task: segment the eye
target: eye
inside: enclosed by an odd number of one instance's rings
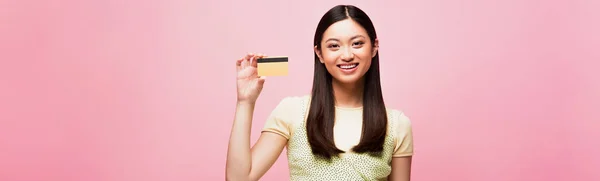
[[[339,45],[337,44],[330,44],[329,43],[328,48],[339,48]]]
[[[361,46],[365,43],[362,41],[356,41],[358,42],[354,42],[353,45],[354,46]]]

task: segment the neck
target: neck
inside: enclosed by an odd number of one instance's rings
[[[339,82],[335,80],[332,80],[332,86],[335,99],[335,105],[339,107],[347,107],[352,108],[364,106],[363,105],[364,80],[362,79],[356,83],[350,84],[344,84]]]

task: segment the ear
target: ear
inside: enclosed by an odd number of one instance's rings
[[[372,57],[372,58],[377,55],[379,46],[379,40],[376,38],[373,44]]]
[[[318,57],[321,63],[324,63],[323,60],[321,52],[315,44],[314,49],[315,53]]]

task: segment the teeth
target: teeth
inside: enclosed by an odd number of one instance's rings
[[[349,69],[353,68],[357,66],[357,64],[352,64],[348,65],[340,65],[340,68],[345,69]]]

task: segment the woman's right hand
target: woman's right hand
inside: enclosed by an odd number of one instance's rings
[[[258,76],[257,71],[257,59],[261,58],[266,56],[262,54],[257,54],[249,53],[244,57],[236,61],[237,77],[237,99],[238,103],[249,103],[254,104],[263,88],[263,85],[265,81],[265,77]]]

